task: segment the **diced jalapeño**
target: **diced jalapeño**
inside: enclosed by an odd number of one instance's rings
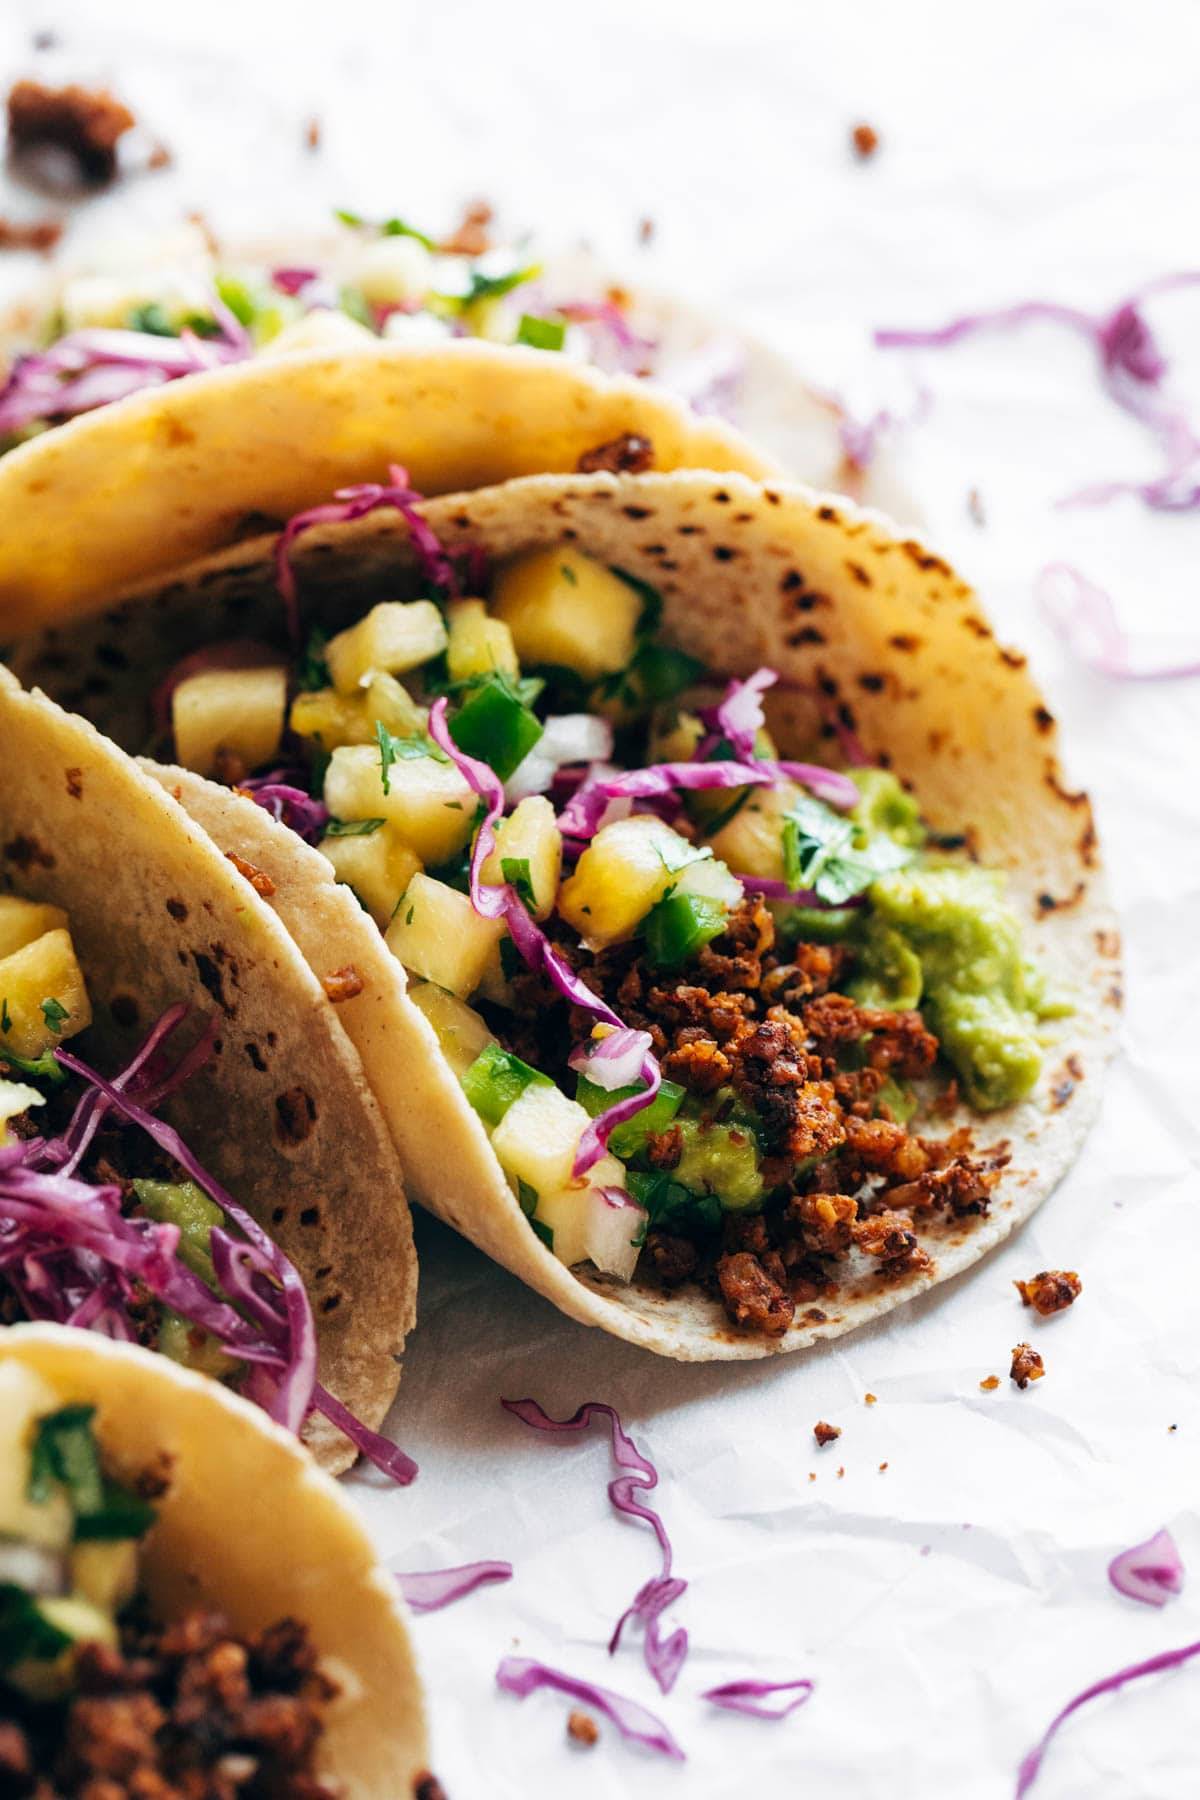
[[[728,916],[727,909],[719,903],[705,897],[674,893],[660,902],[647,915],[644,927],[647,957],[652,967],[667,969],[678,968],[724,930]]]
[[[496,1044],[488,1044],[461,1077],[463,1088],[471,1105],[488,1126],[496,1126],[511,1106],[529,1086],[535,1084],[550,1085],[547,1077]]]
[[[499,673],[484,677],[475,685],[450,723],[450,733],[458,747],[469,755],[487,763],[503,781],[511,775],[542,736],[543,727],[533,711],[520,699],[510,680]]]
[[[649,1136],[662,1132],[672,1123],[684,1099],[684,1088],[665,1079],[653,1101],[633,1117],[615,1128],[609,1138],[609,1150],[622,1159],[632,1158],[644,1149]],[[640,1090],[637,1085],[609,1091],[579,1075],[577,1082],[576,1098],[592,1118],[597,1117],[619,1101],[632,1096]]]

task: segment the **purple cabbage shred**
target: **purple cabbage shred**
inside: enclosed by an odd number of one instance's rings
[[[521,1699],[542,1688],[550,1688],[593,1707],[610,1721],[624,1738],[678,1761],[685,1761],[685,1755],[664,1723],[639,1703],[613,1691],[528,1658],[508,1656],[501,1660],[496,1672],[496,1681],[501,1688]]]
[[[1025,1756],[1019,1767],[1014,1800],[1022,1800],[1035,1784],[1047,1750],[1063,1724],[1077,1711],[1090,1701],[1110,1692],[1116,1692],[1132,1681],[1181,1666],[1200,1654],[1200,1641],[1162,1652],[1143,1661],[1124,1668],[1090,1685],[1068,1702],[1053,1719],[1040,1740]]]
[[[420,1614],[438,1611],[469,1595],[482,1586],[511,1580],[513,1573],[512,1564],[506,1561],[486,1560],[438,1570],[396,1573],[396,1579],[406,1603],[413,1612]]]
[[[768,1721],[781,1721],[797,1710],[809,1700],[814,1689],[813,1680],[806,1678],[782,1682],[768,1682],[747,1677],[725,1683],[702,1692],[702,1698],[721,1708]],[[789,1694],[793,1697],[781,1705],[769,1706],[762,1703],[777,1694]]]

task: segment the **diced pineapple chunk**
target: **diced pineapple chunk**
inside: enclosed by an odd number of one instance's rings
[[[85,1541],[73,1545],[70,1555],[71,1590],[109,1616],[114,1616],[132,1597],[137,1585],[139,1550],[137,1540]]]
[[[10,1135],[7,1129],[8,1121],[27,1111],[31,1107],[44,1104],[44,1096],[35,1089],[25,1084],[11,1081],[0,1077],[0,1147],[8,1142]],[[2,1038],[0,1038],[0,1054],[2,1054]]]
[[[559,893],[558,909],[562,917],[577,930],[589,948],[599,948],[632,935],[639,923],[669,889],[678,886],[683,871],[703,854],[654,815],[644,814],[617,821],[598,831]]]
[[[563,1190],[572,1182],[574,1161],[582,1134],[590,1120],[584,1108],[554,1086],[531,1082],[507,1110],[492,1132],[492,1147],[505,1172],[534,1190],[539,1197]]]
[[[496,828],[496,848],[483,865],[483,880],[498,885],[506,879],[503,870],[504,862],[527,862],[535,917],[540,920],[548,917],[553,910],[558,891],[562,862],[562,837],[557,825],[553,806],[545,796],[530,796],[520,802],[511,815],[503,819]]]
[[[32,942],[50,930],[68,927],[68,915],[62,908],[46,903],[26,899],[13,895],[0,895],[0,958]]]
[[[462,681],[496,670],[516,678],[519,674],[519,664],[510,627],[502,620],[490,617],[483,600],[467,599],[451,604],[446,611],[449,636],[447,655],[448,673],[453,681]]]
[[[360,835],[327,835],[317,846],[332,865],[339,881],[351,887],[381,930],[386,930],[399,900],[413,876],[421,867],[420,857],[400,839],[393,826],[386,822],[371,833]]]
[[[58,927],[0,960],[0,1059],[6,1049],[23,1058],[36,1058],[91,1023],[91,1007],[82,972],[76,958],[69,931]]]
[[[696,749],[706,735],[706,728],[697,713],[660,707],[652,720],[649,736],[647,760],[651,763],[689,761],[693,759]]]
[[[336,635],[325,647],[325,657],[335,689],[351,696],[377,672],[399,674],[419,666],[447,649],[447,631],[440,611],[429,599],[410,602],[382,602],[373,607],[360,622]]]
[[[469,896],[425,874],[414,875],[386,934],[387,945],[410,972],[438,984],[461,998],[467,997],[478,985],[494,947],[504,928],[502,921],[484,918],[473,909]]]
[[[409,990],[412,1001],[425,1016],[435,1031],[443,1053],[457,1077],[461,1077],[486,1047],[496,1041],[482,1017],[472,1008],[442,987],[426,981],[413,983]]]
[[[284,724],[287,676],[284,667],[263,668],[203,671],[182,681],[172,695],[172,715],[176,757],[181,764],[201,775],[213,774],[219,750],[237,756],[249,771],[277,757]]]
[[[681,873],[672,891],[677,894],[712,900],[730,910],[740,904],[744,894],[743,885],[721,860],[713,857],[693,862]]]
[[[627,1281],[634,1272],[648,1215],[630,1197],[621,1205],[616,1196],[624,1187],[624,1168],[615,1156],[605,1156],[584,1176],[550,1193],[539,1193],[533,1217],[551,1233],[554,1256],[569,1266],[589,1260],[601,1271]]]
[[[298,694],[291,704],[289,727],[298,735],[311,740],[327,751],[343,745],[375,743],[377,725],[382,722],[393,736],[412,736],[424,733],[428,715],[394,676],[380,672],[352,696],[345,695],[330,687]]]
[[[66,1549],[72,1535],[72,1514],[66,1491],[56,1485],[44,1504],[28,1499],[31,1447],[36,1420],[59,1409],[63,1398],[45,1379],[15,1359],[0,1364],[0,1538],[10,1538],[50,1549]]]
[[[369,347],[379,341],[368,328],[339,310],[332,308],[315,308],[302,316],[288,322],[267,342],[259,346],[258,355],[270,357],[319,350],[342,351],[349,349]]]
[[[334,817],[350,820],[383,817],[391,822],[398,836],[416,853],[424,865],[438,865],[460,852],[470,838],[475,821],[476,797],[456,767],[431,755],[398,756],[388,771],[389,793],[384,792],[379,747],[362,745],[339,748],[332,755],[324,783],[324,800]]]
[[[409,235],[398,234],[371,239],[358,252],[353,271],[356,283],[366,300],[375,305],[385,306],[423,297],[433,284],[433,262],[429,250],[418,240]]]
[[[799,791],[794,784],[784,783],[777,787],[752,791],[732,819],[711,838],[711,846],[715,854],[733,871],[769,879],[782,879],[784,875],[782,836],[784,815],[794,804]]]
[[[635,589],[604,565],[568,546],[554,546],[522,555],[501,569],[494,584],[492,611],[510,626],[517,652],[523,662],[567,666],[590,680],[625,668],[632,657],[643,600]]]

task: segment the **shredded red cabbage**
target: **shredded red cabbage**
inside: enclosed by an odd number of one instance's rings
[[[1038,1743],[1021,1761],[1014,1800],[1022,1800],[1034,1785],[1049,1745],[1065,1721],[1088,1702],[1106,1693],[1118,1691],[1129,1682],[1153,1674],[1178,1667],[1200,1654],[1200,1641],[1161,1653],[1144,1661],[1127,1667],[1094,1683],[1070,1700],[1053,1719]]]
[[[753,760],[757,735],[764,725],[762,694],[779,681],[778,672],[764,666],[745,680],[732,679],[719,705],[701,710],[700,717],[708,730],[717,734],[732,746],[739,758],[744,761]]]
[[[254,349],[248,333],[215,295],[210,305],[220,335],[202,339],[186,330],[177,338],[118,328],[89,328],[67,333],[46,349],[16,357],[0,397],[0,434],[9,434],[36,422],[73,417],[177,378],[248,358]]]
[[[777,1722],[789,1716],[808,1701],[814,1689],[814,1682],[808,1678],[774,1683],[748,1678],[728,1682],[702,1692],[701,1697],[721,1708],[754,1717]],[[781,1706],[770,1707],[761,1703],[771,1695],[789,1693],[795,1696]]]
[[[649,1032],[626,1027],[614,1030],[598,1040],[593,1039],[577,1047],[568,1058],[568,1065],[595,1085],[611,1092],[630,1085],[639,1079],[645,1057],[653,1045]]]
[[[644,377],[658,348],[657,340],[643,336],[634,330],[620,307],[612,299],[571,301],[554,304],[552,310],[569,321],[583,327],[588,340],[590,360],[598,369]]]
[[[136,1337],[130,1310],[142,1289],[209,1335],[248,1371],[244,1390],[282,1424],[297,1432],[310,1410],[318,1410],[345,1432],[357,1448],[401,1482],[411,1481],[417,1468],[398,1448],[370,1431],[316,1383],[316,1343],[311,1309],[299,1275],[282,1251],[200,1164],[175,1131],[151,1111],[200,1067],[212,1050],[213,1025],[173,1068],[164,1068],[163,1045],[188,1015],[185,1005],[164,1013],[124,1070],[109,1081],[65,1049],[55,1052],[60,1065],[87,1085],[66,1129],[58,1139],[33,1138],[0,1148],[0,1270],[28,1317],[95,1329],[129,1341]],[[112,1111],[138,1126],[214,1200],[240,1235],[215,1227],[209,1241],[220,1292],[215,1292],[178,1258],[179,1228],[123,1214],[121,1185],[84,1182],[74,1174],[105,1113]]]
[[[593,1707],[613,1723],[623,1737],[679,1761],[687,1759],[664,1723],[639,1703],[615,1692],[528,1658],[508,1656],[501,1660],[496,1672],[497,1685],[521,1700],[541,1688],[551,1688]]]
[[[1165,1527],[1145,1542],[1119,1553],[1108,1565],[1108,1576],[1113,1586],[1124,1596],[1161,1608],[1170,1596],[1180,1594],[1184,1583],[1184,1564],[1171,1533]]]
[[[1200,270],[1162,276],[1123,300],[1107,313],[1095,314],[1059,303],[1032,301],[992,311],[965,315],[933,330],[877,330],[873,336],[877,347],[946,347],[979,330],[1016,327],[1035,319],[1065,324],[1088,339],[1096,348],[1103,387],[1116,404],[1152,430],[1166,459],[1163,474],[1147,482],[1113,481],[1096,484],[1067,497],[1065,503],[1102,504],[1122,494],[1134,494],[1156,510],[1191,510],[1200,504],[1200,442],[1184,412],[1162,401],[1161,390],[1168,365],[1140,309],[1153,296],[1200,283]]]
[[[1064,563],[1046,564],[1037,577],[1035,592],[1039,607],[1067,648],[1093,671],[1115,680],[1168,680],[1200,675],[1200,657],[1193,661],[1152,668],[1134,667],[1128,640],[1118,622],[1110,596],[1075,567]]]
[[[617,1029],[626,1029],[618,1015],[586,985],[555,948],[530,915],[512,884],[492,884],[482,881],[482,868],[495,848],[495,825],[504,812],[505,796],[499,778],[488,765],[464,753],[451,737],[446,719],[447,701],[443,695],[435,701],[428,719],[429,734],[460,771],[487,810],[476,835],[470,861],[470,896],[474,909],[484,917],[504,919],[516,950],[531,970],[544,975],[567,1001]],[[642,1060],[643,1091],[618,1102],[587,1124],[574,1162],[574,1174],[581,1177],[603,1157],[611,1131],[651,1103],[661,1084],[661,1069],[648,1048]]]
[[[299,644],[300,630],[297,586],[291,560],[291,546],[302,533],[317,525],[351,522],[385,506],[397,509],[409,527],[410,540],[423,575],[438,591],[451,597],[458,594],[458,583],[453,564],[419,509],[424,497],[411,487],[406,469],[397,464],[390,464],[388,483],[361,483],[336,490],[333,501],[304,510],[290,518],[277,538],[274,552],[276,585],[285,604],[292,641]]]
[[[312,267],[280,267],[271,270],[271,282],[278,291],[290,297],[296,297],[311,283],[320,279],[320,271]]]
[[[687,1583],[672,1575],[672,1544],[659,1513],[634,1497],[636,1489],[653,1490],[658,1484],[658,1470],[626,1433],[616,1410],[605,1403],[585,1402],[568,1421],[552,1420],[534,1399],[500,1401],[503,1407],[530,1427],[550,1433],[584,1432],[596,1415],[608,1418],[613,1459],[627,1473],[615,1477],[608,1485],[609,1500],[617,1512],[645,1520],[653,1529],[661,1554],[660,1574],[643,1585],[616,1624],[609,1643],[610,1655],[616,1652],[625,1624],[636,1617],[644,1626],[643,1651],[646,1666],[664,1694],[671,1690],[687,1655],[688,1635],[682,1627],[663,1640],[660,1630],[661,1614],[686,1591]]]
[[[315,844],[324,833],[331,816],[323,802],[311,796],[303,789],[285,779],[289,771],[279,770],[263,776],[250,778],[239,786],[238,791],[245,795],[308,843]]]
[[[846,776],[819,765],[790,761],[761,760],[757,761],[685,762],[660,764],[618,774],[610,778],[585,784],[570,800],[558,820],[563,836],[587,841],[596,833],[610,799],[636,800],[669,795],[682,791],[700,791],[776,785],[788,779],[805,785],[828,804],[849,809],[861,798],[853,782]]]
[[[508,1581],[512,1578],[513,1568],[510,1562],[490,1560],[439,1570],[397,1573],[396,1578],[404,1598],[411,1610],[419,1614],[437,1611],[469,1595],[481,1586]]]

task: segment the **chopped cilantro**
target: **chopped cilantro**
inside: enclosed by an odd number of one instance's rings
[[[301,691],[316,691],[329,685],[330,679],[324,653],[329,635],[319,627],[314,627],[310,632],[307,644],[298,664],[296,674],[297,685]]]
[[[6,1669],[19,1662],[51,1662],[73,1642],[70,1634],[57,1627],[42,1612],[35,1597],[15,1583],[0,1583],[0,1669]]]
[[[813,892],[829,905],[838,906],[868,889],[877,876],[903,866],[912,860],[913,850],[882,834],[868,834],[851,819],[839,814],[810,796],[800,794],[784,819],[783,834],[785,876],[792,890]]]
[[[60,1067],[55,1051],[51,1050],[36,1058],[21,1057],[9,1049],[0,1050],[0,1066],[36,1080],[48,1081],[54,1085],[62,1085],[67,1079],[67,1072]]]
[[[426,739],[419,736],[396,736],[389,731],[382,721],[377,721],[375,734],[380,753],[382,787],[384,795],[391,795],[390,772],[396,760],[411,760],[430,758],[440,761],[447,761],[445,755]]]
[[[547,351],[561,351],[565,342],[566,326],[565,321],[548,319],[523,312],[520,318],[515,341],[519,344]]]
[[[518,1177],[518,1198],[522,1211],[530,1218],[535,1212],[539,1196],[537,1190],[530,1184]]]
[[[7,1035],[11,1029],[11,1017],[6,996],[0,1003],[0,1031]]]
[[[383,221],[379,228],[380,235],[384,237],[403,236],[413,238],[433,254],[439,249],[436,240],[398,217],[393,217]]]
[[[326,835],[333,837],[351,837],[372,835],[386,823],[385,818],[369,818],[360,820],[331,820],[326,828]]]
[[[70,1016],[68,1011],[56,998],[48,998],[41,1003],[41,1010],[46,1026],[57,1034],[61,1034],[61,1028]]]
[[[74,1533],[75,1540],[120,1540],[140,1537],[154,1521],[155,1510],[131,1491],[103,1475],[92,1426],[96,1408],[85,1405],[70,1405],[39,1420],[31,1460],[27,1497],[36,1504],[46,1503],[56,1484],[66,1489],[75,1516]]]
[[[511,292],[540,273],[540,267],[534,264],[515,269],[504,275],[498,276],[486,275],[477,270],[471,270],[470,288],[462,303],[466,308],[482,300],[499,298]]]
[[[178,334],[161,302],[153,301],[134,307],[130,312],[127,320],[128,328],[133,331],[163,337],[174,337]]]
[[[502,857],[501,862],[502,875],[505,882],[513,887],[522,903],[532,913],[535,904],[529,858]]]

